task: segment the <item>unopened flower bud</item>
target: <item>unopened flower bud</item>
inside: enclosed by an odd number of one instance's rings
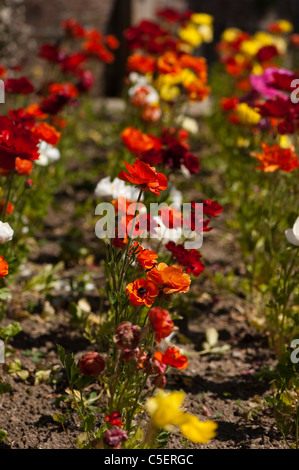
[[[138,325],[134,325],[127,321],[123,321],[118,327],[113,337],[114,342],[117,348],[123,350],[131,350],[137,348],[140,341],[140,337],[141,329]]]
[[[152,385],[154,385],[158,388],[163,389],[165,387],[166,383],[166,379],[165,375],[157,375],[152,381]]]
[[[33,185],[33,180],[31,179],[27,179],[25,183],[25,187],[26,189],[30,189]]]
[[[80,360],[78,365],[80,370],[84,375],[89,376],[98,376],[105,368],[105,362],[100,354],[96,353],[98,352],[91,351],[82,356]]]

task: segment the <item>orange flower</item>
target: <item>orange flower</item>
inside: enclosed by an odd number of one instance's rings
[[[38,119],[46,119],[48,115],[42,112],[39,104],[35,103],[36,104],[29,105],[26,109],[25,107],[25,112]]]
[[[174,323],[173,323],[170,315],[168,310],[163,309],[160,307],[153,307],[148,311],[149,320],[154,330],[155,334],[155,338],[158,343],[164,338],[168,337],[172,332],[174,327]]]
[[[294,147],[287,148],[283,148],[276,144],[272,145],[262,142],[262,153],[252,153],[251,155],[261,161],[261,165],[256,167],[257,168],[265,172],[273,172],[279,169],[288,172],[293,170],[299,166],[298,155],[294,151]]]
[[[18,157],[17,157],[15,161],[15,169],[19,175],[30,175],[32,171],[33,167],[33,162],[28,160],[22,159]]]
[[[118,176],[118,178],[126,182],[132,183],[139,187],[143,191],[149,191],[159,196],[161,191],[165,190],[168,184],[166,176],[162,173],[157,173],[155,168],[150,166],[149,164],[143,162],[136,158],[134,165],[131,165],[126,162],[125,163],[128,173],[121,171]]]
[[[105,41],[108,47],[112,49],[116,49],[118,48],[120,44],[117,38],[113,35],[108,35],[105,37]]]
[[[180,353],[178,349],[174,347],[170,348],[167,348],[167,349],[164,354],[160,351],[157,351],[154,355],[155,359],[162,363],[178,369],[183,370],[187,368],[188,364],[188,358]]]
[[[163,289],[164,294],[183,294],[186,292],[188,292],[191,282],[190,276],[184,272],[180,266],[175,265],[169,266],[165,263],[160,263],[157,267],[152,269],[146,274],[146,278],[151,281],[155,283],[160,289]]]
[[[145,305],[148,307],[150,307],[159,293],[157,286],[152,282],[142,278],[141,278],[127,285],[126,292],[129,296],[129,300],[130,304],[136,306]]]
[[[61,93],[69,97],[70,98],[76,98],[78,94],[78,91],[76,87],[70,82],[67,82],[63,83],[54,83],[49,86],[49,92],[52,94],[57,94]]]
[[[155,71],[155,60],[153,57],[145,56],[138,54],[133,54],[128,58],[127,62],[127,66],[128,72],[135,71],[145,74],[151,72]]]
[[[14,209],[14,205],[10,202],[8,202],[6,209],[6,215],[9,215],[13,213]],[[0,203],[0,214],[3,211],[6,205],[6,200],[1,200]]]
[[[157,105],[147,105],[143,108],[141,116],[143,120],[151,122],[156,122],[160,119],[162,115],[162,111],[160,107]]]
[[[209,95],[210,91],[210,87],[205,85],[200,79],[194,81],[189,84],[185,84],[184,86],[188,93],[189,99],[192,101],[201,101],[207,97]]]
[[[9,267],[8,263],[4,260],[3,256],[0,256],[0,277],[5,278],[5,277],[8,273],[8,267]]]
[[[185,54],[180,57],[180,64],[182,68],[189,68],[193,69],[194,72],[196,72],[197,76],[203,83],[204,84],[206,83],[208,78],[207,69],[206,59],[202,57],[194,57],[187,54]]]
[[[52,145],[56,145],[61,137],[61,133],[57,131],[54,127],[44,122],[40,122],[38,125],[33,128],[33,132],[37,135],[38,138]]]
[[[157,64],[158,71],[163,74],[165,74],[178,75],[182,70],[180,63],[178,59],[178,55],[175,52],[171,51],[166,51],[164,54],[158,57]]]
[[[134,127],[130,126],[125,128],[121,135],[124,142],[130,151],[133,153],[139,154],[151,150],[155,150],[157,151],[161,149],[161,144],[158,138],[148,134],[142,133],[139,129],[135,129]]]
[[[141,267],[145,269],[146,270],[152,269],[157,264],[157,260],[158,256],[156,252],[148,249],[144,249],[138,242],[134,242],[130,250],[131,254],[132,253],[134,249],[134,252],[137,260]]]

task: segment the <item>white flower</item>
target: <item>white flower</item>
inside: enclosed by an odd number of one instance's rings
[[[169,195],[171,202],[172,205],[174,203],[180,206],[182,205],[183,196],[182,195],[181,191],[180,191],[172,185],[168,185],[170,186]]]
[[[107,197],[111,197],[116,200],[120,196],[122,196],[129,200],[133,202],[137,200],[140,190],[132,186],[126,185],[124,181],[120,180],[119,178],[115,178],[111,183],[110,177],[106,177],[99,181],[96,187],[95,191],[95,195],[100,198]]]
[[[35,163],[41,166],[47,166],[51,163],[58,161],[60,158],[60,153],[58,149],[44,141],[40,141],[38,149],[39,155],[40,153],[39,157],[35,162]]]
[[[0,243],[3,244],[11,240],[12,240],[14,232],[14,231],[10,226],[8,223],[3,223],[5,222],[0,221]]]
[[[180,115],[176,120],[177,122],[183,129],[192,134],[197,134],[199,130],[198,125],[196,120],[190,117],[182,115]]]
[[[129,75],[129,79],[131,83],[137,84],[141,86],[142,85],[147,85],[148,83],[148,79],[143,75],[139,74],[136,72],[131,72]]]
[[[154,216],[153,219],[158,223],[160,227],[155,228],[157,235],[154,236],[160,240],[163,240],[163,244],[167,243],[168,241],[172,241],[177,242],[182,236],[182,229],[181,227],[170,229],[163,223],[161,216]]]
[[[285,231],[285,235],[289,243],[290,243],[296,246],[299,246],[299,218],[298,216],[293,226],[293,228],[290,228]]]
[[[151,105],[159,102],[159,95],[156,89],[154,88],[150,85],[146,83],[142,83],[138,82],[138,83],[131,87],[128,91],[129,96],[130,98],[134,97],[134,95],[140,91],[144,91],[146,92],[145,99],[146,103]]]

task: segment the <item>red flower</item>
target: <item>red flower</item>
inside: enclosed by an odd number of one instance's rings
[[[203,213],[209,217],[218,217],[219,215],[223,210],[222,206],[215,201],[211,201],[211,199],[205,199],[203,202]]]
[[[125,128],[121,134],[122,139],[130,151],[138,155],[144,152],[151,150],[159,151],[161,148],[161,144],[159,139],[149,134],[142,133],[140,130],[131,126],[126,128]]]
[[[15,160],[17,157],[28,160],[34,160],[38,158],[39,154],[37,150],[39,141],[37,137],[29,130],[20,126],[15,124],[8,116],[0,116],[0,168],[5,172],[9,172],[15,169]]]
[[[33,169],[33,165],[32,161],[19,158],[18,156],[15,161],[15,169],[19,175],[30,175]]]
[[[233,97],[229,98],[223,97],[220,102],[221,102],[221,104],[222,110],[226,112],[227,111],[235,110],[239,100],[237,97]]]
[[[4,279],[5,277],[8,273],[8,268],[9,266],[7,262],[5,261],[3,256],[0,256],[0,277]]]
[[[164,338],[168,336],[173,332],[174,324],[168,311],[159,307],[153,307],[148,311],[149,320],[154,330],[155,334],[155,338],[158,343]]]
[[[56,145],[60,139],[61,135],[61,133],[56,130],[55,127],[43,122],[40,122],[37,126],[33,128],[33,131],[38,138],[52,145]]]
[[[84,37],[85,33],[85,30],[83,26],[78,23],[75,19],[68,19],[70,20],[63,21],[61,24],[62,29],[64,29],[66,33],[67,34],[71,37],[76,38],[80,38]]]
[[[168,184],[166,176],[162,173],[157,173],[154,167],[152,167],[136,158],[134,165],[131,165],[126,162],[125,163],[128,173],[121,171],[118,176],[118,178],[124,181],[129,182],[134,184],[144,191],[149,191],[159,196],[161,191],[165,190]]]
[[[96,353],[98,352],[91,351],[82,356],[80,360],[78,365],[80,370],[84,375],[89,376],[98,376],[105,368],[105,362],[100,354]]]
[[[174,242],[170,241],[165,246],[173,255],[174,259],[177,260],[180,265],[186,268],[186,272],[193,275],[197,277],[204,271],[205,267],[201,261],[201,255],[197,250],[193,249],[189,250],[185,249],[182,244],[177,245],[176,246]]]
[[[155,300],[159,293],[159,289],[157,287],[153,282],[141,278],[127,285],[126,292],[129,296],[129,301],[131,305],[137,306],[141,305],[145,305],[150,308]]]
[[[293,170],[299,166],[298,155],[294,151],[294,147],[286,148],[282,148],[278,145],[269,145],[262,141],[262,153],[252,153],[251,155],[261,161],[261,165],[255,167],[266,172],[273,172],[279,169],[288,172]]]
[[[110,414],[105,416],[105,421],[110,423],[112,427],[113,426],[122,427],[123,425],[122,421],[121,420],[121,414],[116,411],[115,411]]]
[[[34,87],[31,82],[28,78],[23,76],[17,79],[12,78],[5,81],[5,91],[8,93],[15,93],[22,94],[26,95],[31,93],[34,91]]]
[[[155,358],[159,361],[165,364],[170,366],[181,370],[185,370],[187,368],[188,364],[188,358],[180,353],[178,349],[174,347],[170,348],[167,348],[167,349],[164,354],[160,351],[157,351],[154,355]]]
[[[268,46],[265,46],[260,49],[259,50],[256,57],[261,62],[269,61],[270,60],[276,56],[280,54],[279,53],[276,47],[272,45]]]

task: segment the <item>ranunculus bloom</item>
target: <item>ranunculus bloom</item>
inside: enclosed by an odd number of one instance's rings
[[[139,54],[133,54],[128,58],[127,63],[127,68],[128,72],[136,71],[137,72],[144,74],[155,71],[155,59],[152,57]]]
[[[140,278],[133,282],[128,284],[126,289],[126,293],[129,294],[129,300],[130,304],[136,306],[145,305],[150,308],[155,300],[159,293],[159,290],[154,282]]]
[[[92,351],[91,351],[82,356],[80,360],[78,365],[80,370],[84,375],[89,376],[98,376],[105,368],[105,362],[101,355],[96,352]]]
[[[262,153],[252,153],[251,155],[259,160],[260,160],[261,164],[255,168],[257,168],[265,172],[273,172],[279,169],[279,170],[287,172],[291,171],[298,167],[299,165],[298,155],[294,151],[294,147],[287,148],[283,148],[276,144],[272,145],[262,142]]]
[[[186,272],[193,275],[193,276],[197,277],[204,271],[205,267],[201,261],[201,256],[198,250],[193,249],[189,250],[185,249],[182,244],[176,245],[173,241],[169,241],[165,246],[173,255],[174,259],[177,260],[180,265],[186,268]]]
[[[174,324],[171,318],[169,311],[161,308],[162,307],[154,307],[149,310],[148,314],[149,320],[154,330],[155,334],[155,338],[158,343],[164,338],[165,338],[171,334],[174,328]]]
[[[39,122],[33,129],[33,131],[38,138],[52,145],[56,145],[61,137],[61,133],[55,129],[56,128],[44,122]]]
[[[112,427],[113,426],[122,427],[123,425],[122,421],[121,420],[121,414],[116,411],[115,411],[110,414],[105,416],[105,421],[110,423]]]
[[[15,161],[16,157],[28,160],[36,160],[39,156],[37,148],[39,140],[31,131],[16,124],[7,116],[0,116],[0,169],[7,173],[15,169]]]
[[[155,283],[167,295],[175,293],[184,293],[188,292],[191,282],[189,275],[184,272],[181,267],[176,265],[168,266],[164,263],[161,263],[156,267],[147,272],[147,279]]]
[[[34,87],[30,81],[27,77],[20,77],[20,78],[13,79],[15,78],[8,79],[6,80],[5,85],[5,90],[7,93],[11,93],[24,94],[24,95],[32,93],[34,91]]]
[[[155,168],[150,166],[149,164],[143,162],[136,158],[135,162],[132,166],[126,162],[125,163],[128,173],[121,171],[118,176],[118,178],[126,182],[129,182],[134,184],[144,191],[149,191],[159,196],[161,191],[165,190],[168,184],[166,176],[162,173],[157,173]]]
[[[285,231],[285,235],[289,243],[290,243],[296,246],[299,246],[299,218],[298,216],[293,226],[293,228],[290,228]]]
[[[209,217],[218,217],[223,210],[223,207],[215,201],[211,201],[211,199],[205,199],[203,202],[203,213]]]
[[[121,136],[124,142],[130,151],[138,155],[144,152],[151,150],[159,151],[161,148],[161,144],[158,138],[153,136],[149,134],[142,133],[139,129],[129,126],[122,131]]]
[[[167,348],[167,349],[164,354],[160,351],[157,351],[154,355],[155,358],[162,363],[181,370],[185,370],[187,368],[188,364],[188,358],[180,353],[180,352],[177,348],[173,347],[171,348]]]
[[[0,244],[5,244],[6,242],[11,241],[13,237],[14,231],[10,226],[8,223],[3,223],[5,222],[0,221]]]
[[[114,343],[118,349],[123,350],[131,350],[135,349],[139,345],[141,328],[137,325],[134,325],[127,321],[123,321],[125,322],[120,323],[113,336]]]
[[[115,448],[120,448],[120,447],[124,441],[125,442],[128,438],[128,436],[127,432],[119,428],[115,428],[111,429],[107,429],[103,434],[103,437],[104,443],[110,447]]]
[[[5,277],[8,273],[8,268],[9,266],[7,262],[5,261],[3,256],[0,256],[0,277],[4,279]]]
[[[32,171],[33,167],[33,163],[29,160],[22,159],[18,157],[17,157],[15,161],[15,169],[19,175],[30,175]]]
[[[138,242],[134,242],[130,251],[132,254],[132,250],[135,249],[134,251],[135,253],[136,259],[140,266],[146,270],[153,268],[157,263],[157,260],[158,256],[156,252],[152,250],[146,249],[143,248],[142,245],[138,244]]]
[[[9,201],[6,205],[6,200],[1,200],[0,203],[0,212],[1,214],[6,206],[6,215],[12,214],[14,210],[14,205],[10,202]]]

